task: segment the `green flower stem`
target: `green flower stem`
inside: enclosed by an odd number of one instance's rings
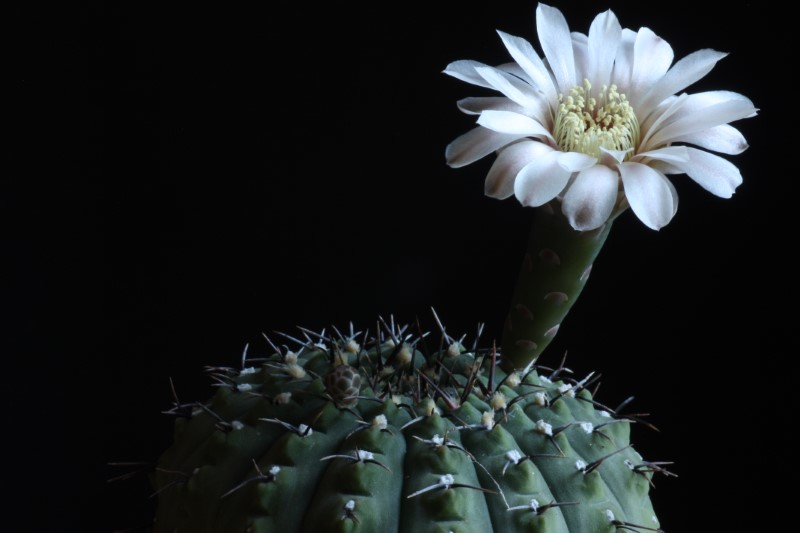
[[[611,220],[596,230],[584,232],[574,230],[561,212],[560,205],[551,203],[536,210],[532,229],[504,330],[502,347],[503,365],[506,371],[525,368],[537,358],[555,336],[563,319],[580,294],[588,278],[593,263],[608,236],[611,226]]]

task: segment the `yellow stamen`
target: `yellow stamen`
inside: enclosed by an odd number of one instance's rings
[[[573,87],[568,96],[560,95],[554,130],[554,137],[560,148],[565,151],[579,152],[596,157],[601,155],[601,148],[627,152],[626,159],[631,157],[639,141],[640,130],[638,121],[625,95],[618,92],[616,85],[603,86],[597,98],[591,96],[591,83],[585,79],[583,85]]]

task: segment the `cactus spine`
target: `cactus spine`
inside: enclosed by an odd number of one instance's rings
[[[162,457],[153,479],[159,495],[156,532],[275,532],[279,531],[404,532],[598,532],[659,530],[648,495],[652,474],[661,467],[645,461],[629,446],[629,418],[597,402],[588,391],[592,375],[577,381],[564,366],[552,369],[530,366],[525,373],[506,373],[499,367],[497,351],[465,347],[441,329],[437,342],[385,323],[373,337],[356,344],[353,336],[331,338],[306,331],[293,349],[272,347],[274,354],[259,360],[242,361],[241,368],[214,367],[207,370],[220,389],[209,402],[176,403],[168,413],[176,416],[175,443]]]

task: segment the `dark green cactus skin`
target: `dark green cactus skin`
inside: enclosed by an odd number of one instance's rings
[[[159,498],[155,532],[449,532],[599,532],[659,530],[648,494],[653,468],[629,446],[630,421],[593,400],[584,383],[570,378],[566,368],[547,371],[532,369],[525,375],[503,373],[491,351],[466,351],[458,342],[424,356],[411,341],[396,343],[378,337],[371,348],[343,350],[345,339],[330,342],[325,349],[308,343],[299,356],[275,353],[257,367],[209,369],[221,387],[210,402],[175,405],[171,412],[177,416],[173,446],[164,453],[152,478]],[[325,390],[333,363],[346,363],[361,379],[358,399]]]
[[[612,221],[594,231],[582,232],[574,230],[560,211],[560,205],[549,204],[537,209],[524,260],[521,267],[506,323],[503,339],[504,367],[508,370],[523,368],[531,361],[535,361],[555,336],[564,318],[581,293],[590,274],[592,265],[600,251],[609,233]]]

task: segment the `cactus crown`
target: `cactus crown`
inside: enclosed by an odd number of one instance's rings
[[[174,446],[163,456],[153,479],[160,501],[155,531],[434,531],[451,532],[520,531],[564,532],[571,531],[659,530],[648,496],[653,471],[666,472],[660,464],[645,461],[629,446],[629,424],[641,421],[598,403],[588,389],[598,381],[593,373],[579,380],[562,364],[555,368],[533,365],[519,372],[505,373],[498,364],[498,350],[477,348],[482,327],[471,344],[449,336],[439,322],[439,339],[382,321],[376,335],[324,335],[301,329],[301,339],[282,334],[293,349],[270,344],[272,355],[259,359],[243,358],[241,368],[215,367],[206,369],[219,390],[209,402],[176,403],[167,413],[177,416]]]

